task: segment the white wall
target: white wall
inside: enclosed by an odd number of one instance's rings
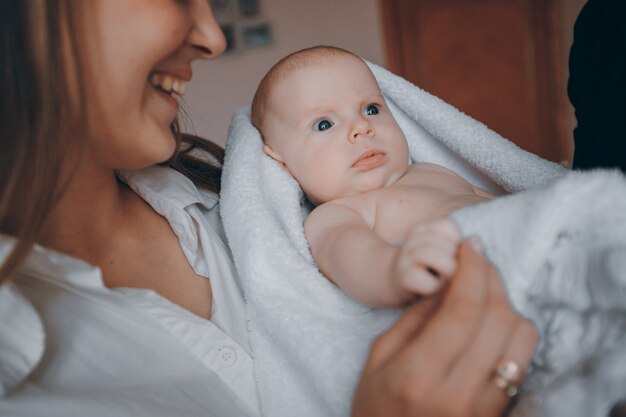
[[[271,46],[234,52],[226,55],[215,61],[194,63],[194,76],[185,96],[185,107],[191,119],[192,126],[185,125],[185,130],[192,132],[221,144],[225,143],[228,126],[234,109],[245,105],[249,105],[258,83],[267,70],[278,60],[287,54],[301,48],[321,44],[334,45],[348,49],[377,64],[384,64],[384,54],[382,28],[379,16],[378,0],[261,0],[263,20],[269,22],[272,28],[274,42]]]

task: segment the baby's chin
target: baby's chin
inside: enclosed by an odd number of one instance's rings
[[[343,193],[325,197],[326,198],[314,198],[307,195],[307,200],[316,207],[329,202],[336,202],[342,200],[348,200],[357,198],[369,192],[374,191],[381,187],[377,187],[377,188],[353,190]]]
[[[308,193],[304,191],[307,202],[316,207],[332,201],[336,201],[337,200],[349,196],[346,194],[334,194],[316,195],[312,193]]]
[[[326,203],[333,200],[328,199],[318,198],[317,198],[311,195],[305,193],[306,201],[313,206],[316,207]]]

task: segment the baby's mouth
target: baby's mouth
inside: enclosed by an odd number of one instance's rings
[[[152,86],[165,93],[171,95],[175,94],[181,96],[185,93],[187,81],[181,78],[168,74],[154,72],[149,76],[149,81]]]
[[[372,168],[380,165],[384,159],[385,155],[381,152],[377,150],[367,150],[360,155],[358,159],[353,165],[354,168],[359,168],[363,169]]]

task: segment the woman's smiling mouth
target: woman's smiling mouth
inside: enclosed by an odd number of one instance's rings
[[[159,73],[154,72],[149,78],[150,84],[160,90],[170,95],[175,94],[181,96],[185,93],[187,81],[179,77],[174,76],[169,74]]]

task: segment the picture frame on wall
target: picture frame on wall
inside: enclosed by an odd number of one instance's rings
[[[231,53],[241,51],[250,48],[266,47],[272,44],[273,40],[271,25],[263,19],[261,0],[209,0],[215,17],[225,35],[227,45],[226,52]]]
[[[270,25],[266,23],[262,23],[262,24],[250,26],[243,28],[242,32],[243,36],[243,40],[246,47],[262,47],[271,44],[272,40],[272,36],[271,29]]]
[[[260,7],[259,0],[239,0],[239,12],[241,16],[248,17],[255,17],[259,16],[260,12]]]
[[[233,0],[210,0],[211,8],[215,17],[217,21],[232,20],[233,15],[234,13]]]

